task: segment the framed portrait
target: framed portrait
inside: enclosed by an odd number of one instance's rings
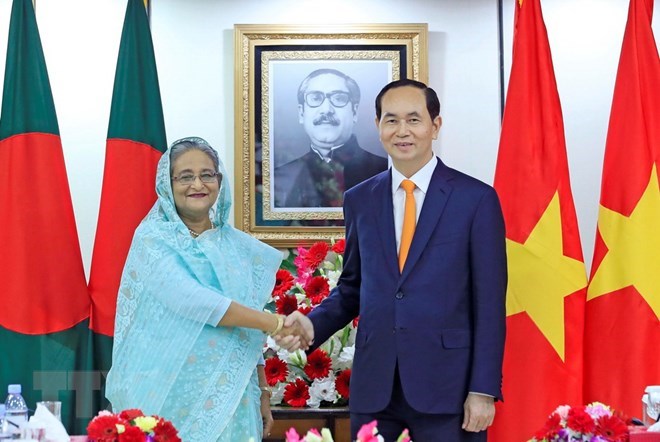
[[[388,168],[388,158],[380,143],[375,122],[375,97],[389,81],[405,78],[427,82],[427,24],[316,25],[235,25],[235,226],[276,247],[292,247],[344,236],[344,223],[342,210],[343,192]]]

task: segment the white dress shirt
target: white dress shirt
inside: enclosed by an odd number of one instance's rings
[[[392,165],[392,186],[393,208],[395,230],[397,253],[399,252],[400,246],[405,204],[405,190],[400,186],[402,181],[407,178]],[[438,158],[434,155],[421,169],[408,179],[413,182],[416,186],[413,192],[415,198],[416,208],[416,225],[419,218],[427,191],[434,171],[438,163]]]

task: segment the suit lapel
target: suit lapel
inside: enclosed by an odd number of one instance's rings
[[[420,257],[439,221],[442,213],[449,198],[452,188],[448,182],[450,175],[450,169],[439,160],[434,172],[428,188],[407,259],[399,283],[400,285],[410,273],[415,264]]]
[[[383,255],[388,269],[396,274],[399,274],[394,223],[392,192],[392,178],[390,169],[385,174],[381,174],[373,187],[373,196],[372,203],[374,208],[373,212],[383,248]]]

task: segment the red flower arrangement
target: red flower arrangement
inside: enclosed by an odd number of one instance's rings
[[[137,409],[129,409],[116,414],[106,411],[102,411],[95,417],[90,422],[87,427],[88,439],[93,442],[181,442],[176,429],[170,421],[158,416],[145,416],[141,410]]]
[[[315,407],[347,404],[350,392],[349,383],[352,364],[357,321],[353,321],[308,356],[300,350],[292,353],[280,348],[270,337],[264,350],[266,378],[272,388],[271,405],[288,405],[292,407]],[[307,249],[300,247],[284,261],[276,277],[276,284],[272,294],[272,300],[267,308],[280,314],[287,315],[296,310],[306,315],[324,300],[336,285],[342,270],[345,242],[342,238],[331,245],[324,242],[317,242]]]
[[[599,402],[595,402],[586,406],[571,407],[566,405],[558,407],[548,418],[543,428],[537,432],[531,442],[558,442],[583,440],[617,442],[628,441],[629,436],[628,427],[625,419],[615,413],[607,406]]]

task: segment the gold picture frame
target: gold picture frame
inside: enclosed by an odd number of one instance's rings
[[[305,105],[302,96],[302,81],[321,72],[339,72],[342,78],[349,77],[359,86],[357,94],[352,92],[348,108],[352,111],[351,138],[360,150],[376,156],[381,171],[387,167],[374,122],[374,100],[380,89],[393,79],[408,78],[426,82],[428,75],[427,44],[428,24],[271,25],[237,24],[234,29],[235,52],[235,226],[255,237],[277,247],[292,247],[343,237],[344,231],[341,207],[342,187],[349,188],[343,176],[337,178],[340,185],[324,178],[314,183],[313,190],[323,186],[323,196],[335,195],[320,202],[291,202],[291,194],[300,192],[302,186],[292,178],[291,168],[283,167],[314,155],[303,119]],[[332,93],[319,96],[321,105],[330,101]]]

